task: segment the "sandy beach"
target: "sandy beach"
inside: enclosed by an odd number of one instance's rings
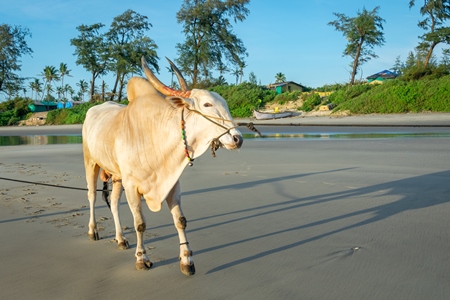
[[[148,255],[155,265],[148,271],[136,271],[134,265],[135,236],[132,217],[123,195],[120,216],[132,249],[119,251],[114,241],[114,226],[111,214],[99,197],[97,209],[101,240],[94,242],[87,238],[89,211],[85,191],[0,180],[0,231],[3,242],[0,252],[2,262],[0,288],[4,299],[302,299],[447,299],[450,294],[450,184],[450,137],[417,138],[245,140],[242,150],[230,152],[220,148],[213,159],[208,151],[181,176],[183,208],[188,221],[187,232],[198,273],[188,278],[180,272],[178,262],[178,238],[167,207],[157,214],[144,209],[147,222],[145,241]],[[0,146],[0,177],[45,183],[62,187],[85,188],[81,144],[66,145],[18,146]],[[297,122],[341,124],[359,122],[386,124],[424,124],[447,127],[450,123],[449,114],[430,114],[422,117],[416,115],[331,118],[327,117],[298,118]],[[81,125],[0,128],[0,135],[77,134]],[[276,123],[293,121],[285,119],[269,121]]]

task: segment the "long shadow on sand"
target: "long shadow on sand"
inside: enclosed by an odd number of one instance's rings
[[[362,197],[380,191],[385,191],[384,195],[400,197],[400,199],[394,202],[341,215],[326,219],[285,229],[243,239],[197,251],[196,253],[208,252],[259,239],[264,239],[266,244],[270,244],[270,237],[280,234],[316,226],[360,215],[371,213],[373,216],[366,220],[334,230],[306,239],[274,248],[268,246],[271,250],[263,251],[257,254],[240,258],[212,269],[206,273],[217,272],[236,265],[257,259],[311,242],[343,231],[380,221],[409,210],[416,210],[428,207],[439,205],[450,201],[448,196],[450,191],[450,171],[445,171],[399,180],[352,190],[325,194],[319,196],[307,198],[301,198],[290,201],[292,202],[309,200],[311,202],[298,204],[283,208],[283,210],[296,208],[308,205],[312,205],[326,201],[333,201],[351,197]],[[248,217],[248,218],[259,217],[268,213],[272,213],[272,211]]]
[[[323,194],[318,196],[299,198],[262,206],[210,216],[192,221],[198,221],[221,216],[232,215],[250,211],[254,212],[263,209],[271,209],[259,213],[255,213],[250,216],[239,217],[188,231],[193,232],[234,222],[252,219],[260,224],[264,224],[264,217],[270,214],[328,202],[351,198],[372,197],[375,191],[377,195],[392,196],[400,200],[386,204],[347,213],[309,223],[291,227],[257,236],[253,236],[243,239],[218,245],[208,248],[196,250],[196,255],[262,239],[270,250],[263,251],[257,254],[243,257],[216,267],[206,273],[212,273],[226,269],[233,266],[255,260],[299,246],[341,232],[383,220],[409,210],[417,210],[446,203],[450,201],[449,193],[450,171],[444,171],[370,186],[362,188]],[[275,243],[271,245],[270,238],[283,233],[287,233],[357,216],[361,216],[367,214],[373,215],[368,219],[306,239],[277,247]],[[301,177],[303,175],[293,175],[252,182],[251,185],[255,188],[260,184]],[[225,186],[190,192],[191,195],[200,192],[213,192],[218,189],[234,188],[232,189],[248,188],[247,182],[233,187]],[[174,263],[176,258],[158,262],[158,266]],[[153,242],[177,236],[173,234],[160,237],[150,240]],[[305,174],[304,176],[313,174]]]

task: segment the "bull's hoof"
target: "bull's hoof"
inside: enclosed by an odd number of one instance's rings
[[[148,261],[142,261],[136,262],[136,270],[148,270],[152,267],[153,263],[147,260]]]
[[[180,263],[180,269],[182,273],[188,276],[191,276],[195,274],[195,266],[194,264],[190,265],[185,265]]]
[[[94,240],[95,241],[100,240],[98,233],[99,232],[94,232],[96,233],[88,233],[88,235],[90,240]]]
[[[129,244],[127,240],[123,240],[125,241],[118,243],[118,249],[121,250],[125,250],[129,249]]]

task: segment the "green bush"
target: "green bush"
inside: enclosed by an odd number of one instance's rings
[[[348,85],[342,86],[337,90],[331,94],[330,94],[329,98],[329,102],[333,103],[334,105],[338,105],[367,92],[372,89],[375,85],[363,84],[358,84],[352,86]]]
[[[276,95],[276,92],[251,83],[245,82],[239,85],[223,85],[210,88],[210,90],[218,93],[226,100],[230,110],[231,115],[234,117],[249,117],[252,115],[253,111],[258,109],[266,103],[273,101]]]
[[[77,124],[81,124],[84,122],[88,109],[94,106],[103,103],[101,102],[92,103],[84,103],[80,105],[75,106],[72,108],[66,108],[49,111],[47,115],[46,124],[51,125]]]
[[[449,99],[450,91],[450,74],[437,79],[425,78],[420,80],[407,82],[402,80],[389,80],[380,85],[375,85],[367,92],[339,103],[335,110],[346,110],[356,114],[385,113],[430,112],[450,112],[450,103]]]
[[[13,99],[6,101],[0,103],[0,126],[9,126],[16,125],[20,121],[24,119],[29,115],[30,111],[28,105],[33,102],[27,98],[17,97]]]
[[[299,97],[300,96],[302,95],[302,91],[292,91],[294,92],[284,93],[283,93],[276,95],[273,101],[274,102],[276,102],[281,105],[285,104],[286,102],[293,101],[297,101]]]
[[[443,64],[438,66],[432,65],[425,67],[421,64],[410,67],[406,70],[405,70],[404,74],[397,79],[405,81],[415,81],[423,79],[438,79],[447,75],[449,75],[449,70],[447,65]]]
[[[322,102],[322,100],[318,93],[311,93],[310,94],[306,94],[305,100],[303,103],[302,107],[298,108],[306,112],[311,111],[318,105]]]

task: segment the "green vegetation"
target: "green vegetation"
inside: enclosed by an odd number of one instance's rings
[[[226,99],[232,116],[237,117],[246,117],[251,116],[254,110],[264,106],[267,103],[273,101],[276,95],[275,91],[268,90],[260,86],[245,82],[239,85],[223,85],[210,88],[210,90],[216,92]]]
[[[88,109],[95,105],[100,104],[100,102],[94,103],[88,102],[90,103],[85,103],[68,109],[66,108],[49,111],[47,115],[46,124],[51,125],[79,124],[81,124],[84,122]]]
[[[22,56],[33,54],[33,50],[27,46],[26,38],[31,35],[29,29],[18,26],[16,26],[5,24],[0,24],[0,94],[5,93],[10,96],[16,91],[21,89],[24,78],[22,78],[17,74],[21,69],[21,60]]]
[[[329,101],[337,105],[334,111],[348,111],[353,114],[388,113],[406,113],[411,112],[415,113],[422,112],[450,112],[450,102],[448,98],[450,94],[450,75],[436,79],[428,78],[416,81],[406,82],[398,79],[384,82],[384,84],[371,86],[369,85],[362,85],[354,86],[348,89],[343,89],[334,93],[329,96]]]
[[[318,93],[310,93],[305,95],[303,105],[299,109],[304,111],[307,112],[314,110],[316,106],[321,104],[322,102],[322,100]]]
[[[329,97],[329,101],[335,105],[339,106],[341,104],[345,103],[347,100],[352,99],[368,91],[374,87],[373,85],[363,84],[365,85],[355,85],[350,87],[345,85],[336,90]]]
[[[302,92],[300,91],[295,91],[287,93],[287,92],[276,95],[272,102],[274,102],[279,104],[282,105],[290,101],[296,101],[302,94]]]
[[[30,99],[24,99],[26,98],[17,97],[17,98],[3,102],[0,102],[0,126],[9,126],[17,124],[21,120],[26,119],[29,114],[30,114],[30,110],[27,105],[31,103]]]

